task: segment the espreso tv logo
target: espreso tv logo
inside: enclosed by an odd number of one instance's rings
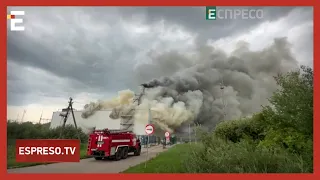
[[[25,12],[23,11],[10,11],[10,14],[7,15],[7,19],[10,20],[10,30],[13,31],[24,31],[25,29],[25,27],[21,25],[17,25],[23,23],[23,19],[16,16],[24,16],[25,14]]]

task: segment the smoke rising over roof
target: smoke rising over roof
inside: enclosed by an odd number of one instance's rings
[[[140,105],[133,104],[133,97],[134,93],[130,91],[123,91],[119,93],[119,97],[111,101],[101,101],[85,106],[84,116],[88,117],[97,110],[107,108],[114,108],[113,117],[118,118],[121,114],[131,113],[135,120],[147,122],[148,112],[141,109],[147,109],[150,104],[154,122],[157,127],[170,132],[183,132],[186,126],[191,123],[198,123],[209,129],[214,128],[217,123],[224,119],[233,119],[249,115],[260,110],[261,106],[268,103],[267,98],[271,96],[274,91],[277,87],[273,77],[279,73],[284,73],[299,67],[298,63],[291,53],[290,46],[286,38],[276,38],[270,46],[260,51],[251,51],[247,42],[239,42],[237,47],[231,54],[227,54],[222,50],[215,47],[204,45],[197,47],[196,52],[192,54],[188,52],[181,54],[174,52],[167,52],[163,54],[151,56],[152,58],[157,59],[156,63],[149,66],[155,66],[160,63],[158,71],[172,71],[168,75],[147,81],[142,84],[146,89]],[[137,69],[141,72],[148,71],[148,66],[142,66],[141,66]],[[141,81],[143,79],[138,79],[137,82]],[[137,109],[134,111],[129,111],[132,109]]]

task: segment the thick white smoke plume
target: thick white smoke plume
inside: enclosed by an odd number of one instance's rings
[[[110,109],[129,105],[133,103],[134,94],[133,92],[129,90],[124,90],[126,91],[121,91],[119,92],[119,96],[107,101],[104,101],[100,100],[97,102],[91,102],[90,104],[86,104],[82,113],[82,117],[84,118],[88,118],[89,116],[93,115],[95,111],[105,109]]]
[[[274,91],[277,87],[273,78],[276,74],[286,72],[298,67],[298,63],[291,53],[289,44],[285,38],[279,38],[274,40],[273,44],[263,50],[254,52],[249,50],[247,43],[240,42],[238,48],[229,55],[220,50],[207,46],[198,47],[196,54],[189,56],[173,52],[172,51],[154,58],[162,62],[153,61],[153,66],[157,66],[158,72],[162,70],[166,71],[171,68],[176,66],[176,72],[169,76],[164,76],[146,82],[142,85],[146,88],[144,94],[141,98],[141,104],[134,103],[134,93],[128,90],[119,92],[119,96],[113,100],[107,101],[100,101],[86,105],[84,109],[83,117],[88,117],[98,110],[114,108],[110,117],[116,119],[123,115],[132,115],[135,121],[142,121],[146,122],[148,118],[148,107],[151,107],[154,123],[157,127],[170,132],[183,132],[188,124],[193,123],[202,124],[202,127],[206,127],[210,130],[220,121],[224,119],[233,119],[249,115],[260,110],[261,106],[268,103],[267,98],[271,96]],[[148,66],[142,67],[138,70],[148,72]]]

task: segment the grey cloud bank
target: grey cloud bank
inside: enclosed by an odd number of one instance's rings
[[[162,76],[166,76],[174,82],[168,86],[163,86],[162,92],[166,94],[179,92],[187,84],[192,91],[201,90],[205,100],[201,110],[203,115],[212,108],[212,103],[216,103],[216,112],[220,108],[215,90],[219,78],[223,77],[227,86],[226,91],[238,101],[230,99],[229,105],[240,103],[238,115],[242,113],[247,114],[256,109],[251,102],[258,102],[263,103],[263,98],[269,95],[269,91],[274,88],[268,77],[279,71],[285,71],[297,64],[296,59],[297,50],[288,48],[290,43],[297,46],[300,42],[298,53],[304,60],[304,64],[312,65],[312,45],[313,31],[302,25],[307,22],[312,22],[312,8],[281,7],[258,7],[264,9],[264,19],[248,21],[243,20],[205,21],[205,7],[125,7],[48,7],[44,8],[34,7],[12,7],[8,10],[23,8],[26,12],[25,21],[26,31],[22,33],[8,33],[8,106],[24,106],[35,103],[51,106],[45,99],[50,98],[66,99],[70,96],[77,96],[83,93],[93,94],[95,98],[105,98],[106,94],[111,95],[122,89],[131,89],[137,92],[139,84],[147,82],[154,78],[161,82]],[[291,28],[299,32],[301,37],[297,38],[298,34],[287,39],[279,39],[270,46],[275,37],[282,37],[288,34],[278,36],[274,26],[264,33],[271,42],[263,42],[269,49],[260,48],[260,52],[253,52],[244,45],[236,49],[238,57],[234,58],[215,49],[210,49],[207,44],[208,40],[215,42],[222,42],[229,37],[249,33],[261,23],[271,23],[284,19],[287,28]],[[183,95],[174,101],[185,101]],[[282,49],[274,54],[269,52],[276,49]],[[196,121],[203,121],[204,117],[199,117]],[[226,42],[221,47],[227,46],[231,42]],[[296,16],[295,11],[301,12]],[[187,81],[188,77],[194,81]]]

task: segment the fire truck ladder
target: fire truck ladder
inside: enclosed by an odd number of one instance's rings
[[[132,133],[132,131],[124,130],[115,130],[109,129],[111,130],[108,129],[107,131],[111,134],[124,133]]]

